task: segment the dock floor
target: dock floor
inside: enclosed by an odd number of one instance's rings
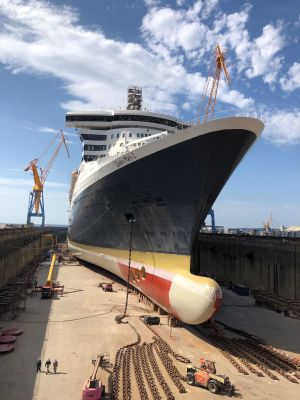
[[[116,324],[114,317],[123,312],[126,292],[125,285],[102,269],[81,265],[62,265],[57,268],[57,280],[65,285],[64,295],[58,295],[51,300],[41,300],[39,293],[27,298],[27,309],[12,320],[2,319],[0,323],[1,329],[17,326],[23,330],[23,334],[18,337],[13,353],[0,355],[0,398],[14,400],[60,400],[81,399],[81,391],[84,381],[91,375],[93,368],[91,361],[93,356],[99,353],[109,353],[111,366],[107,370],[99,369],[98,377],[102,379],[109,393],[111,382],[111,374],[116,352],[119,348],[136,340],[136,334],[128,324]],[[291,383],[282,377],[277,382],[267,377],[247,376],[241,375],[219,351],[209,343],[205,336],[195,330],[184,327],[170,329],[167,324],[167,316],[161,316],[161,325],[152,327],[176,352],[190,359],[197,366],[201,357],[216,361],[217,372],[229,376],[231,381],[238,389],[236,397],[248,400],[257,399],[270,400],[286,398],[290,400],[299,399],[300,393],[300,385]],[[247,304],[237,307],[232,304],[233,300],[228,293],[225,297],[225,305],[220,315],[222,321],[232,325],[236,323],[246,331],[250,331],[272,342],[286,352],[300,357],[300,321],[287,318],[267,310],[254,308]],[[139,331],[143,342],[151,343],[153,335],[152,331],[142,323],[138,316],[145,314],[156,315],[147,306],[140,302],[135,294],[130,294],[127,320]],[[188,393],[180,394],[172,382],[168,380],[176,399],[197,400],[217,397],[201,387],[192,387],[183,382]],[[58,373],[46,374],[45,362],[47,358],[58,360]],[[45,264],[38,272],[38,284],[43,284],[49,270]],[[102,291],[97,284],[101,282],[110,282],[114,280],[112,293]],[[36,360],[40,356],[42,360],[42,373],[36,373]],[[186,364],[174,362],[179,371],[185,375]],[[132,390],[132,399],[140,400],[137,391]]]

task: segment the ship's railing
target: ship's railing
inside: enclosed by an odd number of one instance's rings
[[[236,111],[230,110],[226,110],[224,111],[216,112],[212,115],[205,116],[201,116],[194,119],[187,123],[187,125],[193,126],[210,122],[210,121],[224,118],[239,117],[245,117],[258,119],[264,121],[263,115],[253,111],[240,110]]]
[[[102,166],[110,163],[112,161],[121,157],[126,154],[130,153],[132,151],[136,150],[140,147],[164,138],[172,134],[180,132],[184,132],[185,129],[195,126],[202,125],[214,120],[225,118],[238,117],[242,117],[255,118],[263,121],[264,120],[261,114],[254,112],[239,110],[238,112],[230,110],[218,112],[211,116],[201,116],[190,121],[178,125],[167,130],[151,136],[137,140],[122,147],[124,150],[116,155],[108,156],[105,158],[98,158],[96,162]],[[138,147],[133,147],[133,144],[141,145]]]

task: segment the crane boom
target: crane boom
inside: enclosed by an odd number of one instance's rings
[[[58,138],[60,134],[60,140],[58,145],[56,148],[45,169],[42,170],[41,179],[41,180],[43,184],[46,180],[48,176],[54,162],[63,144],[64,144],[65,147],[67,152],[68,158],[70,158],[70,156],[66,143],[65,137],[61,129],[60,129],[56,136],[56,138]]]
[[[56,254],[53,254],[50,268],[48,274],[47,280],[46,282],[46,286],[51,286],[52,284],[52,280],[53,270],[55,263],[56,258]]]
[[[229,73],[226,66],[225,59],[225,52],[221,48],[221,47],[218,43],[215,50],[215,70],[213,74],[212,84],[209,96],[206,104],[206,108],[205,105],[207,92],[210,81],[210,76],[207,78],[202,96],[202,100],[200,110],[204,109],[205,106],[205,111],[203,122],[204,121],[205,123],[207,119],[213,117],[216,103],[219,84],[221,73],[223,71],[228,85],[230,82],[230,78]]]

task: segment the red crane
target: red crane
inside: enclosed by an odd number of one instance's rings
[[[198,121],[204,112],[203,122],[206,122],[207,119],[211,119],[213,117],[217,98],[217,94],[221,73],[223,69],[226,80],[229,85],[230,81],[230,77],[225,63],[225,51],[222,50],[220,45],[218,43],[214,53],[214,59],[210,64],[209,70],[209,74],[205,83],[204,90],[203,90],[201,106],[199,107],[198,116]],[[212,83],[209,95],[208,97],[208,91],[211,81],[212,77]],[[214,66],[214,71],[212,70]]]

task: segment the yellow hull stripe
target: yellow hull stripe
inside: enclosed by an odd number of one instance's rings
[[[191,257],[187,255],[170,254],[166,253],[132,251],[131,257],[132,263],[137,263],[148,267],[163,270],[172,274],[180,274],[184,276],[188,277],[193,280],[193,276],[196,282],[199,278],[199,277],[190,273],[190,261]],[[80,249],[88,251],[99,255],[103,254],[106,256],[114,258],[119,260],[122,259],[128,261],[128,250],[117,249],[92,246],[79,243],[75,242],[69,240],[69,244]],[[80,255],[77,256],[80,258]]]

